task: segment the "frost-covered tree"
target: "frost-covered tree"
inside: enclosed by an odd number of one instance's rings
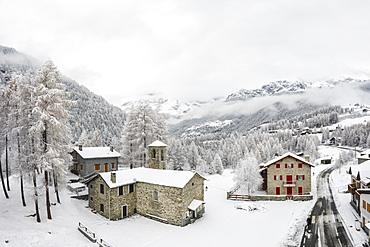
[[[100,133],[96,130],[95,130],[92,137],[90,144],[90,146],[95,147],[101,147],[103,145],[102,140]]]
[[[232,191],[236,191],[239,193],[243,193],[250,195],[255,192],[259,188],[263,181],[263,180],[259,172],[259,167],[257,161],[254,157],[250,156],[248,156],[241,160],[240,161],[235,171],[234,180],[236,183],[233,188]]]
[[[224,169],[222,163],[221,159],[218,153],[216,153],[212,162],[212,167],[214,167],[215,173],[222,175]]]
[[[44,171],[47,215],[48,219],[52,219],[50,207],[49,184],[49,176],[52,171],[53,175],[54,185],[58,202],[60,203],[58,191],[58,184],[66,179],[66,175],[71,162],[71,157],[67,154],[70,150],[70,146],[71,141],[68,122],[69,114],[68,109],[73,104],[68,98],[68,93],[64,92],[64,87],[61,83],[61,76],[58,70],[52,61],[48,60],[39,71],[35,79],[35,106],[32,111],[36,121],[31,130],[36,141],[35,150],[37,154],[37,161],[40,169]]]
[[[166,143],[167,135],[167,130],[164,121],[150,106],[146,104],[135,106],[128,115],[125,123],[123,132],[124,138],[124,142],[123,158],[125,162],[135,167],[145,166],[147,163],[147,146],[156,140],[160,140]]]

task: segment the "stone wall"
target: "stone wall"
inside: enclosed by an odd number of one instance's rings
[[[127,216],[133,215],[136,207],[136,196],[135,187],[133,193],[129,193],[129,185],[123,185],[124,191],[123,195],[118,194],[119,188],[109,188],[103,179],[99,176],[88,184],[89,188],[89,207],[95,210],[100,214],[109,219],[115,220],[122,218],[122,206],[127,205]],[[101,183],[104,187],[104,194],[100,193],[100,187]],[[100,204],[104,204],[104,212],[100,210]]]
[[[280,195],[286,195],[287,193],[285,183],[286,185],[287,175],[292,175],[293,181],[294,186],[292,186],[292,191],[293,195],[298,195],[298,187],[302,187],[302,194],[306,195],[311,192],[311,166],[307,164],[288,156],[285,158],[268,166],[267,173],[267,182],[268,180],[267,193],[269,195],[276,195],[276,187],[280,187]],[[304,175],[306,179],[302,180],[296,180],[296,175]],[[282,175],[282,180],[274,180],[274,175]],[[293,164],[293,168],[285,168],[285,164]],[[298,168],[298,163],[302,163],[302,168]],[[280,168],[276,168],[276,164],[280,164]]]
[[[147,216],[147,215],[156,217],[164,221],[174,225],[183,226],[190,222],[191,216],[188,207],[194,199],[204,201],[204,179],[196,173],[191,180],[182,188],[172,187],[141,182],[134,183],[134,192],[129,193],[129,185],[123,185],[124,191],[123,195],[119,195],[119,187],[113,188],[109,188],[103,179],[99,176],[93,180],[88,184],[89,196],[89,206],[100,214],[109,219],[116,220],[122,218],[122,206],[127,206],[127,217],[137,212],[142,215]],[[100,193],[100,187],[101,183],[104,187],[104,194]],[[100,204],[104,204],[104,211],[100,211]],[[200,215],[204,213],[204,208],[201,209]]]

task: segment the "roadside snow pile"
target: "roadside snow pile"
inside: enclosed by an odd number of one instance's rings
[[[258,203],[252,202],[254,203],[245,203],[236,205],[235,208],[240,210],[244,210],[250,212],[266,212],[267,210],[265,206],[265,204]]]

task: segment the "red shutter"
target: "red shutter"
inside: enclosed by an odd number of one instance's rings
[[[299,176],[297,174],[296,176],[296,180],[299,180]]]
[[[274,180],[276,180],[276,175],[274,175]]]
[[[299,163],[298,166],[298,168],[302,168],[302,163]]]
[[[291,164],[291,168],[294,168],[294,164]]]
[[[280,164],[276,164],[276,168],[280,168]]]
[[[285,168],[288,168],[288,166],[289,165],[285,164]]]
[[[302,175],[302,180],[305,180],[305,175]]]

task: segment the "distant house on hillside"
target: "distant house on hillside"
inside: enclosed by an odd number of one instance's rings
[[[84,147],[80,145],[80,146],[74,148],[71,154],[73,158],[73,166],[71,170],[74,173],[81,176],[85,176],[91,174],[95,172],[106,172],[113,171],[117,170],[118,160],[120,154],[111,147]]]
[[[283,195],[289,197],[307,195],[311,195],[311,169],[313,166],[308,160],[304,158],[288,152],[285,154],[274,159],[270,161],[261,169],[261,173],[264,173],[264,183],[262,187],[267,189],[267,195]]]
[[[358,162],[358,164],[360,164],[366,161],[370,160],[370,149],[368,149],[361,153],[360,154],[357,158]]]

